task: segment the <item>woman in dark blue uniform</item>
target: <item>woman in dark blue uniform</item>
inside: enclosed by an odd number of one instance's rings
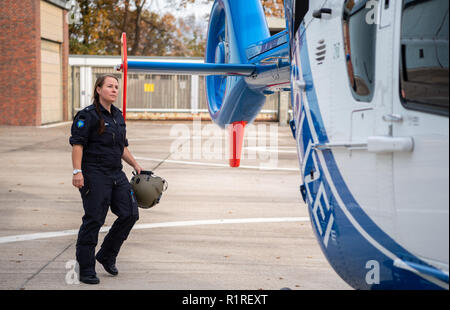
[[[71,131],[70,144],[72,145],[73,179],[73,185],[79,189],[82,197],[84,212],[76,246],[76,256],[80,269],[80,281],[89,284],[98,284],[99,280],[96,275],[95,266],[96,260],[101,263],[107,272],[113,275],[117,275],[118,271],[115,265],[117,256],[122,245],[139,216],[137,203],[130,184],[125,174],[122,170],[122,159],[140,173],[142,169],[129,151],[124,118],[120,110],[113,105],[118,95],[119,84],[117,78],[112,75],[104,75],[97,79],[94,89],[94,103],[81,111],[75,116]],[[105,221],[109,206],[114,214],[118,217],[107,234],[99,251],[95,254],[99,231]]]

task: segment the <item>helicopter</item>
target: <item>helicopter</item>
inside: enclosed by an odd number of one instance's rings
[[[314,234],[328,262],[340,277],[355,289],[449,289],[449,67],[448,63],[449,51],[449,2],[445,0],[284,0],[286,29],[271,37],[260,0],[215,0],[210,15],[204,64],[131,61],[127,60],[126,33],[122,37],[122,64],[116,68],[123,72],[124,110],[126,114],[126,78],[128,72],[151,72],[207,76],[205,80],[209,111],[212,121],[230,133],[230,167],[239,167],[245,128],[254,121],[269,95],[290,90],[293,115],[290,125],[297,147],[301,184],[299,193],[307,205]]]

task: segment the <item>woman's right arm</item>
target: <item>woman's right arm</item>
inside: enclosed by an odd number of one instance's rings
[[[81,165],[83,153],[83,146],[81,145],[73,145],[72,152],[72,157],[73,169],[80,169],[81,171]],[[76,173],[78,174],[73,175],[73,186],[77,187],[78,188],[82,188],[84,185],[84,178],[82,172]]]

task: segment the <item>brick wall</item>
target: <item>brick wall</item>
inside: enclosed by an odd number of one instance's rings
[[[0,0],[0,124],[9,125],[40,125],[41,121],[40,98],[41,79],[40,58],[40,0],[34,0],[13,1],[5,0]]]
[[[40,0],[0,0],[0,125],[37,126],[41,125],[41,49]],[[63,120],[68,120],[68,71],[69,37],[68,24],[64,22],[62,50],[63,75],[62,90]],[[63,11],[64,21],[67,12]]]
[[[69,87],[68,83],[69,73],[69,64],[68,66],[69,60],[69,27],[67,21],[66,23],[68,12],[64,11],[63,17],[64,19],[63,26],[64,24],[63,35],[64,37],[62,47],[62,56],[63,68],[62,72],[63,86],[63,120],[68,122],[69,118],[69,113],[68,109],[69,105]]]

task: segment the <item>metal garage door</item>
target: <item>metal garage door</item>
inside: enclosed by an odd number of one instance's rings
[[[43,40],[41,40],[41,110],[42,124],[45,124],[62,121],[63,119],[62,90],[62,77],[61,54],[60,50],[61,44]]]

